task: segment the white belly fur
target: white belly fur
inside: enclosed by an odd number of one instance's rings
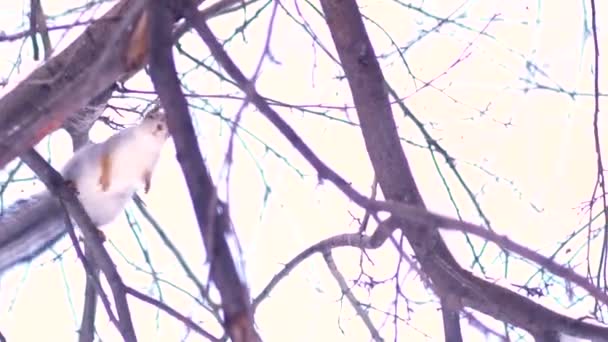
[[[122,130],[103,144],[92,144],[82,148],[66,165],[62,173],[65,178],[74,182],[79,194],[79,199],[95,225],[100,226],[110,223],[123,209],[135,192],[143,183],[145,173],[152,171],[157,161],[165,139],[148,134],[140,134],[136,131],[137,127]],[[108,153],[108,146],[111,146],[110,153],[111,168],[109,172],[109,188],[104,192],[101,187],[100,180],[102,171],[101,162],[103,155]]]

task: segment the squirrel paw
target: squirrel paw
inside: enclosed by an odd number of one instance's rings
[[[111,159],[109,154],[104,154],[101,159],[101,174],[98,181],[101,186],[102,191],[104,192],[108,190],[110,186],[110,182],[111,170],[112,166]]]
[[[74,194],[78,196],[80,194],[78,190],[75,182],[71,180],[65,180],[65,186],[70,189],[70,190],[74,192]]]
[[[146,170],[143,176],[144,184],[144,190],[146,194],[149,192],[151,185],[151,171]]]
[[[105,234],[102,230],[98,229],[96,229],[96,231],[102,243],[106,242],[107,240],[107,238]]]
[[[106,236],[104,232],[103,234],[103,231],[97,228],[96,231],[96,233],[100,239],[102,243],[106,242],[107,241],[107,237]],[[84,242],[84,238],[82,235],[79,239],[80,242]]]

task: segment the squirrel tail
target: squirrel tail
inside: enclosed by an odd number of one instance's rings
[[[13,204],[0,215],[0,274],[17,264],[30,261],[59,240],[67,231],[65,223],[65,215],[60,202],[46,190],[29,198],[17,201]]]

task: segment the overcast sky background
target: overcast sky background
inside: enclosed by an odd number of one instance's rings
[[[590,219],[581,206],[591,197],[596,171],[592,132],[593,98],[589,96],[571,97],[551,91],[527,90],[523,79],[532,79],[541,84],[591,94],[593,51],[591,36],[585,36],[585,18],[589,19],[588,1],[458,1],[412,2],[439,17],[448,16],[478,31],[486,27],[493,39],[451,24],[413,44],[405,54],[410,69],[424,82],[437,78],[431,86],[418,91],[423,82],[414,83],[386,35],[369,21],[365,22],[377,55],[392,54],[380,61],[386,79],[439,143],[456,159],[456,165],[497,232],[548,255],[569,235]],[[310,245],[334,234],[358,231],[351,214],[359,218],[364,214],[329,183],[319,184],[315,172],[256,110],[250,107],[243,114],[242,123],[254,136],[241,131],[236,143],[230,181],[226,187],[225,155],[230,131],[220,119],[201,110],[193,110],[201,148],[224,198],[229,198],[231,214],[243,249],[248,281],[254,298],[290,258]],[[53,249],[56,253],[69,249],[58,262],[50,251],[30,265],[17,268],[0,279],[0,329],[11,341],[74,340],[82,308],[85,276],[67,238]],[[370,335],[347,301],[340,302],[341,293],[321,256],[316,255],[296,268],[259,307],[255,320],[265,341],[368,341]],[[260,94],[291,104],[353,105],[347,85],[338,68],[284,12],[279,10],[272,38],[271,52],[280,65],[266,60],[257,84]],[[148,196],[141,194],[151,212],[198,275],[206,273],[202,244],[172,142],[166,145]],[[369,194],[373,174],[358,127],[324,117],[276,108],[321,158],[362,192]],[[402,301],[398,310],[404,320],[397,323],[399,336],[409,341],[442,340],[441,317],[436,303],[414,273],[403,272],[400,285],[414,311],[408,314]],[[147,293],[157,295],[149,275],[125,261],[149,271],[125,215],[105,229],[110,253],[126,283]],[[438,23],[393,1],[358,1],[363,13],[381,25],[401,47],[416,40],[421,31],[433,28]],[[430,210],[455,216],[456,211],[428,150],[404,141],[403,145],[424,198]],[[133,204],[128,211],[141,222],[139,234],[160,276],[195,294],[196,290],[153,229],[141,217]],[[186,335],[182,324],[164,315],[136,300],[130,300],[135,326],[141,341],[178,341]],[[262,52],[271,11],[268,7],[242,36],[238,35],[228,44],[228,52],[247,75],[251,75]],[[32,69],[30,41],[0,44],[0,75],[15,83]],[[511,259],[506,281],[504,259],[494,247],[483,255],[488,276],[501,282],[523,284],[534,272],[530,265]],[[205,71],[190,72],[183,81],[189,90],[205,95],[238,94],[231,86]],[[217,334],[219,330],[188,296],[166,284],[162,286],[164,301],[196,319],[206,320],[200,325]],[[364,270],[378,281],[392,277],[396,271],[397,255],[388,247],[368,252],[374,263],[364,262]],[[482,224],[469,198],[440,156],[436,157],[463,219]],[[0,30],[11,34],[27,27],[27,2],[6,3],[0,13]],[[59,131],[39,144],[38,151],[50,154],[57,169],[71,156],[71,143],[67,133]],[[395,284],[388,281],[369,292],[357,287],[356,297],[380,310],[391,311]],[[217,37],[226,38],[264,3],[260,2],[247,10],[210,21]],[[239,100],[189,98],[190,105],[233,118],[242,104]],[[328,31],[321,17],[304,2],[298,2],[299,11],[333,56],[337,56]],[[339,267],[348,280],[357,278],[361,270],[358,251],[342,249],[333,252]],[[425,147],[421,133],[395,104],[393,109],[401,137]],[[464,265],[471,265],[471,253],[460,234],[444,234],[457,259]],[[5,200],[17,200],[43,188],[39,182],[18,182],[8,188]],[[100,306],[97,327],[104,342],[120,339]],[[189,34],[180,42],[197,59],[209,55],[198,36]],[[371,316],[387,341],[394,338],[393,322],[372,309]],[[558,311],[564,299],[563,289],[556,284],[541,302]],[[82,2],[76,1],[42,1],[47,15],[57,14]],[[126,84],[130,89],[154,90],[148,76],[142,73]],[[570,254],[558,254],[558,260],[570,260],[585,242],[586,232],[573,240]],[[99,122],[90,135],[95,142],[103,139],[113,132]],[[356,123],[355,111],[330,110],[327,115]],[[608,7],[598,2],[598,23],[608,21]],[[116,122],[135,123],[136,116],[120,117],[110,110],[106,111]],[[180,72],[194,67],[193,63],[176,54]],[[482,341],[484,336],[465,328],[466,341]],[[9,74],[21,47],[23,59],[21,68]],[[580,304],[566,312],[576,317],[588,314]],[[82,30],[74,29],[61,40],[60,47],[68,43]],[[256,136],[284,156],[284,160],[266,150]],[[125,106],[143,103],[116,99],[110,103]],[[294,15],[298,13],[293,0],[282,2]],[[599,239],[591,251],[591,258],[599,257]],[[607,42],[608,32],[600,31],[600,43]],[[579,265],[585,256],[584,249],[572,265]],[[187,341],[200,341],[199,335],[189,334]],[[606,84],[606,71],[601,72],[600,84]],[[6,179],[8,168],[0,172],[0,181]],[[542,70],[526,68],[530,61]],[[265,201],[265,181],[271,190]],[[55,45],[62,34],[51,35]],[[95,15],[102,14],[106,6],[100,6]],[[601,119],[601,133],[608,127]],[[65,17],[63,25],[75,19]],[[602,97],[602,109],[608,104]]]

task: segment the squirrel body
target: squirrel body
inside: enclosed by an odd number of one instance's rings
[[[153,169],[157,163],[163,146],[169,136],[165,114],[160,109],[149,113],[138,125],[124,129],[101,143],[91,143],[79,149],[63,168],[61,173],[66,181],[75,188],[78,198],[95,225],[99,227],[107,224],[114,220],[122,211],[135,192],[143,185],[145,192],[149,191]],[[17,201],[0,217],[0,273],[13,265],[31,260],[51,246],[67,232],[64,220],[65,215],[58,199],[54,198],[47,190],[28,199]]]
[[[150,112],[139,125],[122,130],[102,143],[90,144],[77,151],[64,167],[61,173],[66,181],[70,182],[76,189],[79,199],[95,225],[103,225],[112,221],[123,209],[126,204],[138,188],[143,184],[146,192],[149,191],[152,172],[157,162],[162,148],[168,137],[168,131],[164,114],[160,112]]]

